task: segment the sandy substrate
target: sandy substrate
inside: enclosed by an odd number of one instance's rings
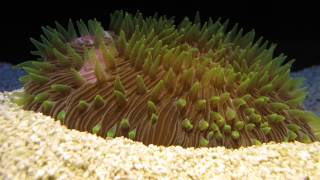
[[[298,142],[277,144],[272,143],[233,150],[229,150],[222,147],[212,148],[200,148],[162,147],[151,145],[147,146],[124,138],[104,139],[91,134],[67,129],[58,122],[47,116],[41,114],[23,110],[19,107],[9,102],[8,93],[0,93],[0,179],[309,179],[320,179],[320,143],[304,144]]]

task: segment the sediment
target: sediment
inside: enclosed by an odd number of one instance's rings
[[[223,147],[207,148],[183,148],[179,146],[173,146],[167,147],[151,145],[147,146],[123,137],[105,139],[89,133],[68,129],[50,117],[42,114],[24,110],[10,101],[11,92],[2,92],[0,96],[0,179],[309,179],[320,179],[320,143],[316,142],[308,144],[298,142],[284,143],[271,143],[236,149],[227,149]]]

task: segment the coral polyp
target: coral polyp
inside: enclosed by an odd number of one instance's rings
[[[244,33],[244,29],[239,29],[237,24],[229,27],[229,21],[211,20],[201,23],[198,13],[193,22],[186,18],[176,26],[173,18],[152,16],[144,18],[140,12],[133,15],[122,11],[116,11],[111,16],[109,28],[104,28],[97,20],[89,20],[87,24],[81,20],[74,24],[70,19],[67,29],[56,22],[56,29],[48,26],[43,28],[44,35],[40,35],[41,41],[30,39],[38,50],[31,52],[38,56],[40,60],[24,62],[20,65],[28,74],[20,79],[26,91],[15,100],[26,109],[44,113],[51,116],[65,124],[68,128],[91,132],[103,137],[124,136],[143,143],[169,146],[180,145],[184,147],[219,146],[234,148],[268,142],[299,141],[308,143],[320,139],[320,124],[319,117],[303,109],[302,104],[306,94],[305,88],[301,87],[302,79],[294,79],[290,77],[290,68],[294,60],[285,63],[286,55],[274,56],[275,45],[255,36],[255,30]]]

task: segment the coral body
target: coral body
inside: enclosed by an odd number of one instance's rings
[[[172,18],[154,16],[145,18],[138,12],[134,15],[117,11],[111,15],[110,25],[107,32],[97,20],[89,20],[87,25],[81,20],[76,22],[77,29],[70,20],[67,28],[63,28],[60,24],[56,22],[56,29],[44,26],[41,41],[30,39],[37,49],[33,54],[39,55],[43,61],[28,61],[19,65],[29,74],[20,79],[25,88],[25,93],[18,95],[16,102],[23,105],[25,109],[43,112],[59,120],[68,127],[83,131],[89,131],[103,137],[124,136],[147,144],[166,145],[180,145],[184,147],[214,146],[239,147],[271,141],[293,141],[312,142],[319,138],[319,118],[311,112],[304,111],[301,106],[306,94],[305,89],[300,87],[302,80],[289,78],[292,61],[282,65],[286,58],[284,54],[274,57],[275,45],[261,39],[256,40],[254,30],[243,34],[243,29],[239,29],[237,24],[230,28],[227,21],[208,21],[201,25],[198,13],[193,22],[186,18],[176,27]]]

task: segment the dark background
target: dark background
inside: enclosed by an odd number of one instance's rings
[[[1,32],[1,36],[0,61],[10,62],[14,64],[34,58],[28,51],[35,50],[29,40],[30,36],[38,39],[41,33],[41,26],[48,25],[53,26],[55,20],[59,21],[61,24],[66,25],[69,18],[74,20],[96,18],[101,21],[106,27],[108,24],[109,14],[115,10],[122,9],[133,13],[139,10],[146,16],[153,15],[157,11],[160,15],[175,16],[178,23],[185,16],[193,18],[196,11],[200,12],[201,19],[205,20],[209,17],[216,19],[221,16],[224,19],[229,18],[233,25],[236,21],[247,31],[255,28],[257,36],[261,36],[270,41],[278,44],[276,54],[283,53],[287,54],[289,59],[296,59],[292,70],[297,70],[314,65],[320,64],[320,45],[319,10],[317,10],[318,5],[307,1],[300,2],[293,2],[287,1],[282,4],[276,1],[256,1],[254,2],[242,0],[242,2],[222,1],[183,1],[179,2],[175,1],[168,2],[162,1],[129,1],[131,2],[117,1],[111,2],[106,0],[97,2],[80,0],[74,3],[66,4],[66,2],[50,1],[43,1],[36,4],[22,4],[17,2],[17,4],[3,5],[0,12]]]

